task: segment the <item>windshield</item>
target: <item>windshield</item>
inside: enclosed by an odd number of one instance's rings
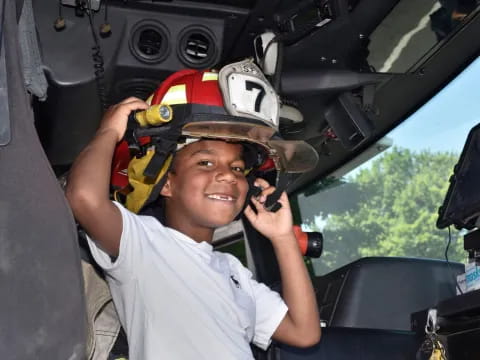
[[[480,121],[480,106],[477,80],[480,76],[480,60],[477,59],[445,88],[421,108],[368,150],[327,178],[311,186],[292,200],[297,202],[304,230],[321,231],[324,235],[324,253],[320,259],[314,259],[312,263],[316,275],[322,275],[361,257],[374,256],[400,256],[444,259],[449,230],[438,230],[435,225],[438,217],[438,210],[447,192],[450,177],[461,152],[470,129]],[[452,242],[448,254],[450,261],[464,261],[466,257],[462,240],[463,233],[451,228]]]
[[[407,72],[425,55],[425,51],[432,48],[439,42],[446,38],[459,27],[462,23],[477,6],[477,0],[427,0],[425,1],[399,1],[389,14],[375,30],[370,38],[368,63],[376,70],[382,72]]]

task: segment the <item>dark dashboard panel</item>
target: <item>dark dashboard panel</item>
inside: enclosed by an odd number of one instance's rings
[[[102,105],[108,106],[130,96],[145,98],[171,73],[181,68],[208,68],[220,63],[222,58],[225,21],[221,12],[208,12],[209,16],[195,17],[187,11],[183,14],[172,12],[164,12],[109,5],[108,20],[112,27],[112,36],[105,38],[97,36],[100,48],[94,49],[95,44],[87,15],[78,17],[73,8],[63,8],[62,12],[66,22],[66,28],[58,33],[51,25],[58,11],[56,2],[35,2],[35,12],[43,58],[50,86],[46,103],[38,103],[37,126],[46,151],[53,165],[68,165],[93,135],[102,113]],[[93,31],[97,32],[104,18],[99,14],[94,17]],[[98,76],[103,90],[103,104],[99,97],[97,81]],[[236,14],[237,19],[242,14]]]
[[[92,27],[87,12],[72,7],[62,6],[55,0],[33,3],[42,55],[49,83],[48,100],[36,104],[36,122],[42,143],[54,168],[66,168],[90,139],[99,123],[103,109],[129,96],[146,98],[167,75],[181,68],[201,68],[218,67],[223,64],[254,55],[253,39],[268,29],[273,29],[285,39],[284,73],[301,68],[316,70],[347,69],[352,71],[369,70],[366,61],[368,34],[362,34],[360,41],[358,31],[365,30],[366,22],[359,22],[360,10],[369,4],[372,8],[368,27],[373,30],[398,0],[392,0],[373,6],[371,1],[355,2],[339,0],[332,1],[294,0],[256,1],[108,1],[108,17],[104,4],[98,12],[93,12]],[[306,97],[286,95],[285,101],[299,107],[305,119],[299,131],[283,128],[286,137],[308,140],[319,136],[327,125],[319,114],[340,93],[336,88]],[[60,11],[66,26],[62,31],[56,31],[52,26]],[[100,37],[99,29],[105,21],[111,25],[111,36]],[[320,18],[337,19],[324,26],[315,25]]]

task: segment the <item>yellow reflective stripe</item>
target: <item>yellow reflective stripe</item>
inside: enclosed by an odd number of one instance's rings
[[[218,73],[208,72],[204,72],[202,77],[202,81],[217,81],[218,79]]]
[[[176,85],[171,87],[164,96],[160,103],[163,104],[173,105],[178,104],[186,104],[187,102],[186,89],[185,83],[180,85]]]
[[[134,157],[130,162],[128,168],[128,174],[130,186],[134,189],[127,195],[126,200],[125,207],[134,213],[138,213],[149,198],[154,188],[166,174],[172,160],[173,156],[170,154],[163,165],[157,177],[153,181],[142,174],[148,165],[155,152],[154,147],[147,150],[146,155],[140,158]]]

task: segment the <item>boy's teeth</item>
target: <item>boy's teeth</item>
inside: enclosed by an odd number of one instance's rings
[[[209,198],[214,199],[226,201],[233,201],[233,198],[229,196],[224,195],[220,195],[212,194],[213,195],[208,195]]]

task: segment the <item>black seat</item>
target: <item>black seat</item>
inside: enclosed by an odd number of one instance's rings
[[[455,296],[455,276],[463,271],[463,264],[453,263],[449,265],[444,261],[428,259],[383,257],[371,257],[361,259],[314,280],[321,319],[327,321],[330,326],[369,329],[411,331],[410,318],[411,314],[428,308],[442,300]]]

